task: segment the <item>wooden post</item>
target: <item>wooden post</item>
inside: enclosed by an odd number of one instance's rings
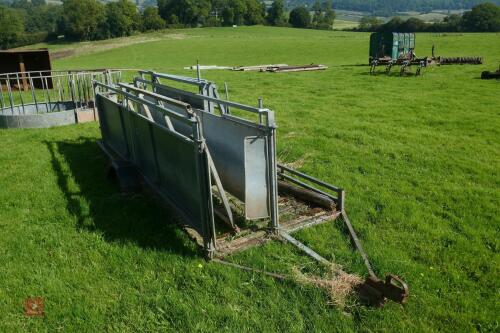
[[[28,90],[28,82],[25,75],[26,70],[24,62],[23,55],[21,54],[19,54],[19,68],[21,73],[21,77],[23,88],[23,89],[26,93]],[[21,87],[18,87],[18,89],[21,89]]]

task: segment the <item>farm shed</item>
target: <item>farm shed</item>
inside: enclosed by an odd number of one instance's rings
[[[41,72],[42,75],[46,75],[52,70],[50,56],[48,49],[38,49],[36,50],[12,50],[0,51],[0,74],[35,72]],[[13,76],[11,78],[11,86],[16,89],[20,89],[22,84],[23,90],[27,90],[29,84],[24,75],[21,75],[19,83],[17,81],[17,77]],[[42,88],[42,80],[34,78],[33,83],[36,88]],[[52,80],[49,78],[47,82],[49,89],[52,89]]]

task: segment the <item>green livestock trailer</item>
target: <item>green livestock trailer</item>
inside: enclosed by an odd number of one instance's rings
[[[415,33],[381,32],[371,33],[370,42],[370,46],[369,63],[371,64],[374,59],[394,60],[411,57],[415,48]]]

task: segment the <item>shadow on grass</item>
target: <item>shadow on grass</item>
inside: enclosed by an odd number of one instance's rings
[[[175,224],[177,217],[171,212],[162,207],[154,198],[146,196],[140,193],[129,195],[122,194],[118,186],[107,174],[109,162],[105,156],[100,150],[95,140],[82,138],[75,140],[49,142],[45,143],[51,155],[52,168],[57,176],[58,185],[66,197],[67,209],[77,220],[77,229],[102,233],[106,241],[122,243],[132,242],[143,248],[166,251],[185,256],[193,257],[200,255],[196,247]]]

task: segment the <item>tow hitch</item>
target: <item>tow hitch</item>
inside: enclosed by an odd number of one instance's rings
[[[342,218],[348,229],[351,237],[357,249],[362,257],[369,274],[369,276],[359,288],[359,295],[368,303],[377,306],[383,306],[388,299],[401,304],[406,304],[409,296],[409,290],[408,286],[399,276],[391,274],[387,275],[385,281],[378,278],[374,272],[367,256],[344,210],[342,210]]]

